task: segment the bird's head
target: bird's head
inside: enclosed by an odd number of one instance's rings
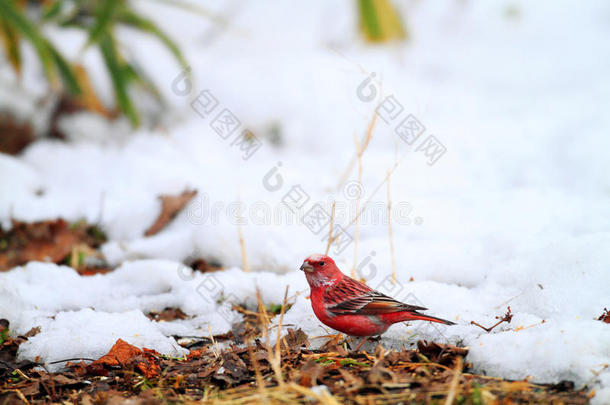
[[[335,263],[333,259],[328,256],[320,254],[313,254],[306,258],[300,268],[300,270],[304,271],[310,286],[317,286],[332,282],[334,280],[342,277],[343,275]]]

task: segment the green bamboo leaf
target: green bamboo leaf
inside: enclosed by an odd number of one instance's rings
[[[105,62],[113,84],[116,100],[119,108],[128,118],[134,127],[139,126],[139,115],[128,93],[129,79],[129,74],[128,70],[124,68],[124,64],[121,59],[118,53],[114,39],[108,33],[104,33],[100,38],[100,46],[103,58]]]
[[[49,43],[46,43],[50,51],[58,71],[62,79],[63,84],[70,94],[75,95],[81,94],[81,89],[77,78],[71,66],[55,48]]]
[[[21,60],[20,41],[19,34],[12,25],[9,20],[0,15],[0,37],[4,45],[7,59],[19,77],[21,75],[22,59]]]
[[[56,78],[56,73],[53,68],[54,61],[46,42],[39,32],[36,26],[29,21],[15,5],[13,1],[0,0],[0,13],[5,18],[11,21],[12,25],[25,37],[31,42],[35,49],[42,64],[46,76],[49,81],[53,83]]]
[[[144,90],[148,92],[155,98],[157,102],[162,102],[163,100],[162,96],[158,89],[154,84],[152,80],[142,70],[137,68],[132,64],[126,63],[124,67],[126,74],[129,78],[130,81],[133,81],[141,86]]]
[[[381,31],[376,13],[375,7],[372,0],[358,0],[358,5],[360,13],[361,23],[361,27],[365,34],[367,38],[380,38],[382,34]]]
[[[88,41],[86,47],[99,41],[104,33],[108,33],[115,17],[116,10],[121,2],[121,0],[105,0],[100,2],[100,6],[96,9],[95,16],[95,24],[91,27]]]
[[[64,3],[60,0],[55,0],[57,1],[52,1],[50,4],[43,6],[43,10],[42,17],[43,21],[47,21],[51,20],[59,15],[62,9],[62,4]]]
[[[157,37],[171,52],[180,64],[182,68],[186,68],[188,65],[179,48],[175,42],[168,36],[152,21],[144,17],[138,15],[131,10],[123,7],[117,14],[117,20],[121,23],[131,27],[151,34]]]
[[[390,0],[358,0],[358,5],[361,29],[366,39],[371,42],[385,42],[393,40],[401,40],[406,38],[406,32],[398,12],[392,4]]]

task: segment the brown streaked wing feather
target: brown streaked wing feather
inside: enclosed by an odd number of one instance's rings
[[[326,291],[324,296],[325,302],[329,303],[328,311],[338,315],[356,314],[365,315],[375,315],[395,312],[424,310],[427,308],[406,304],[398,301],[386,295],[372,289],[366,285],[347,276],[334,286]]]

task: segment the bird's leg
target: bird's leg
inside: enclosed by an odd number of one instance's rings
[[[360,350],[363,345],[369,338],[370,337],[364,337],[360,343],[354,351],[357,352]]]

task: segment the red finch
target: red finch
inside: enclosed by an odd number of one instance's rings
[[[456,324],[450,321],[422,314],[416,311],[427,309],[423,307],[406,304],[398,301],[373,289],[366,285],[343,274],[330,257],[319,254],[314,254],[305,259],[300,269],[304,271],[311,290],[310,296],[313,310],[318,319],[324,324],[331,328],[352,336],[370,336],[383,334],[393,323],[416,320],[423,320],[451,325]]]

